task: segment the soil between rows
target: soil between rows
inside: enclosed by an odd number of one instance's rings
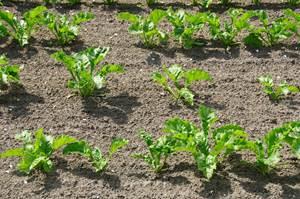
[[[214,178],[209,182],[198,172],[192,159],[186,153],[170,157],[168,169],[160,175],[154,175],[144,163],[129,157],[132,153],[145,151],[145,146],[136,134],[141,128],[153,133],[157,137],[162,134],[161,129],[166,119],[176,116],[198,122],[197,109],[174,104],[168,95],[151,81],[150,75],[164,64],[168,65],[178,63],[188,68],[197,67],[208,70],[214,79],[211,83],[202,82],[192,86],[197,95],[197,104],[203,103],[215,109],[219,118],[218,125],[233,123],[242,126],[250,135],[252,139],[260,138],[269,130],[285,122],[300,119],[300,95],[296,95],[277,103],[272,103],[264,94],[257,80],[260,75],[271,74],[277,81],[286,80],[292,84],[299,85],[300,68],[299,61],[300,53],[295,42],[270,49],[266,48],[258,51],[247,49],[242,45],[227,53],[217,45],[209,43],[206,47],[189,50],[182,50],[174,42],[165,48],[145,49],[140,46],[136,37],[128,34],[127,30],[128,24],[118,21],[115,16],[119,11],[129,11],[139,13],[147,12],[147,8],[135,6],[129,0],[127,5],[119,5],[110,9],[102,5],[83,5],[72,8],[56,8],[59,12],[66,13],[82,10],[90,10],[96,15],[96,19],[83,25],[80,40],[65,49],[71,52],[91,46],[108,46],[112,48],[106,62],[122,64],[126,70],[125,74],[111,76],[108,81],[106,95],[102,97],[93,97],[85,99],[75,95],[65,86],[69,76],[65,68],[50,58],[50,54],[61,48],[53,44],[53,36],[45,30],[41,30],[35,35],[31,45],[25,49],[20,49],[13,43],[1,43],[0,53],[6,53],[13,63],[24,65],[21,77],[23,88],[0,94],[0,151],[19,145],[14,139],[14,134],[25,129],[34,130],[42,127],[53,135],[65,134],[85,139],[106,151],[112,138],[121,137],[129,139],[130,143],[127,148],[118,153],[112,161],[106,173],[95,174],[90,164],[76,156],[66,157],[57,154],[55,158],[55,170],[48,175],[36,173],[30,176],[24,176],[15,171],[16,159],[5,159],[0,161],[0,198],[268,198],[300,198],[300,175],[299,162],[284,149],[279,168],[269,175],[264,176],[256,171],[252,164],[247,164],[242,160],[248,160],[253,163],[254,155],[247,153],[232,156],[220,166]],[[35,5],[15,3],[10,3],[5,9],[23,11]],[[281,14],[275,5],[266,8],[273,17]],[[198,10],[189,6],[189,9]]]

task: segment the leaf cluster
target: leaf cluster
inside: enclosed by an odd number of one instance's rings
[[[168,39],[168,35],[164,32],[159,29],[159,24],[166,15],[167,15],[165,11],[157,9],[155,9],[147,16],[143,16],[132,14],[128,12],[123,12],[118,14],[118,19],[122,20],[127,21],[131,24],[130,25],[128,29],[129,33],[133,34],[138,35],[141,41],[145,46],[149,47],[153,47],[166,42]]]
[[[56,61],[63,63],[73,78],[68,82],[68,87],[79,91],[80,95],[85,97],[93,94],[95,90],[98,90],[104,87],[106,78],[108,74],[113,73],[120,73],[124,71],[120,65],[109,64],[105,64],[101,66],[101,68],[97,67],[98,64],[103,61],[110,49],[106,47],[100,47],[96,48],[88,48],[78,53],[72,53],[71,55],[67,55],[64,51],[59,51],[51,55]]]
[[[199,81],[207,81],[212,80],[212,78],[209,73],[201,69],[196,68],[187,70],[184,69],[179,65],[176,64],[169,67],[163,66],[163,71],[161,72],[155,72],[152,74],[152,78],[154,82],[163,87],[165,91],[167,91],[176,101],[181,100],[185,103],[192,106],[194,105],[194,95],[192,91],[191,92],[190,87],[194,82]]]
[[[38,169],[44,172],[50,172],[53,168],[53,163],[51,159],[50,159],[53,153],[58,150],[62,147],[68,144],[76,141],[76,139],[72,137],[66,135],[62,135],[54,139],[52,136],[45,135],[43,129],[38,129],[34,134],[35,140],[32,139],[32,134],[28,131],[24,131],[20,134],[16,134],[16,139],[23,142],[23,146],[19,148],[10,149],[0,154],[0,158],[17,157],[21,158],[19,164],[18,162],[18,167],[19,171],[29,174],[31,172],[36,169]]]
[[[21,47],[22,47],[29,43],[29,39],[31,38],[33,31],[34,33],[35,28],[40,22],[41,17],[43,13],[47,10],[47,8],[43,6],[39,6],[29,11],[24,13],[22,18],[20,19],[14,14],[8,11],[0,10],[0,37],[7,36],[5,35],[10,35],[13,39],[17,41]]]
[[[9,65],[9,61],[5,55],[1,55],[0,58],[0,89],[2,89],[10,85],[11,84],[18,84],[20,79],[19,75],[20,69],[21,68],[17,65]]]
[[[49,30],[53,33],[58,41],[61,45],[65,45],[70,43],[75,40],[79,33],[81,23],[86,22],[91,20],[95,17],[92,13],[88,12],[80,12],[71,17],[67,17],[66,15],[55,13],[49,12],[45,12],[42,20],[43,22],[42,23],[47,26]]]
[[[275,85],[271,76],[262,76],[258,78],[259,82],[261,83],[263,87],[263,91],[269,96],[271,100],[275,101],[279,101],[282,97],[289,95],[287,94],[295,93],[299,93],[300,91],[300,89],[296,86],[290,85],[285,82],[280,83],[279,85]]]
[[[93,147],[89,145],[86,141],[80,141],[67,145],[63,150],[63,154],[79,154],[87,158],[92,164],[96,171],[96,172],[100,172],[105,170],[108,165],[108,164],[111,159],[113,154],[123,147],[128,144],[128,140],[123,139],[119,138],[114,138],[116,139],[113,139],[110,147],[109,152],[107,157],[103,156],[102,152],[101,151],[98,147]]]

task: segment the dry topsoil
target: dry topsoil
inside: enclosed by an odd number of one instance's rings
[[[174,41],[164,48],[146,49],[139,44],[138,39],[127,32],[128,24],[116,20],[117,12],[126,11],[143,14],[150,10],[145,6],[140,6],[130,1],[126,1],[119,5],[109,8],[101,4],[89,3],[73,7],[64,6],[51,8],[61,13],[71,13],[81,10],[90,10],[97,16],[94,20],[83,25],[79,40],[64,49],[69,52],[77,51],[92,46],[110,46],[111,50],[106,60],[110,63],[122,64],[126,70],[125,74],[109,76],[106,95],[84,99],[72,93],[65,85],[70,77],[66,69],[52,59],[50,55],[61,48],[55,44],[53,36],[46,30],[38,31],[27,48],[21,49],[9,41],[2,41],[0,53],[6,53],[13,63],[23,65],[21,76],[22,88],[14,89],[0,94],[0,152],[19,145],[14,138],[15,134],[25,129],[33,130],[41,128],[53,135],[66,134],[84,139],[106,151],[113,137],[124,137],[130,141],[129,145],[114,157],[105,173],[97,174],[85,159],[77,157],[64,157],[57,153],[54,159],[56,169],[48,175],[36,172],[29,176],[24,176],[15,170],[17,159],[1,159],[0,164],[0,198],[215,198],[300,198],[300,188],[299,161],[292,156],[288,149],[284,149],[278,169],[268,175],[263,175],[254,168],[254,155],[249,153],[232,156],[221,164],[212,180],[208,182],[196,168],[192,158],[185,154],[174,156],[168,161],[168,169],[159,175],[152,173],[144,162],[131,158],[131,153],[147,151],[137,134],[141,128],[151,132],[156,137],[162,135],[161,129],[166,119],[176,116],[198,122],[197,109],[174,104],[170,96],[152,82],[150,77],[152,72],[161,69],[161,65],[180,64],[188,68],[197,67],[208,70],[214,79],[211,83],[203,82],[194,85],[193,90],[197,93],[196,104],[203,103],[215,109],[219,118],[218,125],[233,123],[242,126],[250,135],[251,139],[260,138],[269,130],[286,122],[300,119],[300,95],[294,95],[278,103],[272,103],[262,91],[257,79],[260,75],[271,74],[277,83],[283,79],[292,84],[299,85],[300,67],[300,54],[295,41],[289,41],[285,44],[257,51],[248,49],[241,45],[226,52],[220,45],[209,42],[206,47],[183,50]],[[4,8],[19,13],[36,6],[33,2],[21,3],[4,1]],[[267,1],[260,8],[266,9],[271,16],[280,16],[283,8],[288,8],[286,4]],[[158,5],[165,8],[169,6],[196,11],[200,9],[181,3],[169,3]],[[213,6],[213,10],[223,15],[224,8],[220,6]],[[245,4],[234,4],[233,7],[256,8]]]

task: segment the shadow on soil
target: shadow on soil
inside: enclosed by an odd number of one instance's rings
[[[134,108],[140,106],[141,104],[142,103],[138,102],[138,98],[133,96],[131,96],[126,92],[116,96],[99,98],[101,97],[91,97],[83,100],[84,110],[87,113],[95,117],[107,117],[111,118],[114,122],[118,124],[122,124],[127,123],[128,119],[128,114],[132,113]]]
[[[254,164],[252,163],[245,162],[241,160],[243,164],[237,162],[239,161],[237,160],[234,161],[238,161],[232,165],[234,166],[228,171],[235,174],[240,178],[236,179],[243,188],[246,191],[253,194],[263,198],[272,197],[272,193],[269,192],[267,188],[268,184],[275,184],[281,187],[282,191],[281,198],[297,198],[300,194],[300,190],[295,187],[300,181],[300,177],[299,173],[291,176],[279,176],[277,172],[274,171],[267,175],[264,175],[258,171]],[[239,159],[241,158],[236,158]]]
[[[29,110],[28,106],[33,103],[37,103],[41,104],[45,102],[43,98],[33,94],[27,93],[28,92],[24,89],[25,88],[20,86],[20,87],[14,89],[6,92],[5,94],[0,94],[0,106],[7,107],[8,109],[8,113],[12,114],[13,118],[17,118],[21,116],[25,116],[29,114]]]

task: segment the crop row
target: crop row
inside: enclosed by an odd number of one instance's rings
[[[269,173],[277,164],[280,160],[280,152],[283,146],[287,144],[298,159],[300,159],[300,121],[286,123],[281,126],[270,131],[264,135],[264,137],[255,141],[248,139],[248,135],[240,126],[229,124],[217,128],[213,128],[214,123],[218,120],[215,114],[210,108],[200,105],[198,114],[201,121],[200,127],[187,120],[176,118],[169,119],[165,122],[163,132],[165,133],[155,141],[150,134],[143,131],[140,134],[148,149],[148,153],[133,153],[132,157],[144,160],[154,172],[160,172],[164,167],[167,160],[171,155],[175,155],[179,152],[186,152],[191,155],[194,159],[198,169],[208,180],[212,177],[219,164],[231,154],[237,152],[245,150],[254,153],[256,157],[256,167],[264,174]],[[18,166],[19,171],[29,174],[36,169],[46,172],[50,172],[53,168],[52,156],[54,152],[62,148],[63,154],[78,154],[87,158],[92,164],[96,172],[101,172],[105,170],[114,153],[124,146],[128,144],[128,140],[117,138],[113,139],[107,155],[103,155],[99,148],[90,146],[86,141],[77,139],[66,135],[61,135],[55,138],[43,133],[43,129],[40,129],[35,132],[35,140],[32,139],[31,133],[27,131],[17,134],[16,138],[24,143],[22,147],[10,149],[0,154],[0,158],[19,157],[20,159]]]
[[[196,6],[199,5],[204,8],[208,8],[212,3],[220,3],[225,6],[230,6],[231,0],[191,0],[191,3]],[[81,2],[81,0],[42,0],[43,2],[51,4],[64,3],[68,3],[72,5],[73,5],[77,4]],[[119,2],[117,1],[119,0],[103,0],[98,2],[102,2],[107,5],[113,5]],[[146,2],[147,5],[151,6],[156,4],[160,2],[159,0],[146,0],[141,2]],[[289,0],[285,1],[290,5],[293,6],[298,5],[300,2],[300,0]],[[252,0],[252,1],[255,5],[259,5],[261,4],[261,0]],[[95,2],[97,2],[97,0],[92,1]],[[18,0],[14,0],[16,1]]]
[[[204,12],[192,13],[181,10],[174,11],[171,7],[166,11],[157,9],[145,16],[137,15],[126,12],[120,13],[118,16],[119,19],[127,21],[130,23],[128,30],[130,34],[138,35],[141,41],[145,46],[150,47],[161,45],[166,43],[170,37],[170,35],[185,48],[188,49],[197,46],[201,46],[205,45],[205,38],[198,38],[197,35],[204,34],[206,30],[208,31],[211,39],[222,43],[225,48],[235,45],[239,42],[235,41],[240,37],[240,33],[246,35],[242,40],[246,45],[255,48],[259,48],[265,46],[271,46],[295,36],[299,37],[300,18],[300,14],[290,9],[284,10],[284,15],[273,20],[271,20],[266,11],[262,10],[256,11],[245,11],[241,9],[230,9],[227,13],[229,20],[222,20],[217,14],[210,12]],[[172,27],[172,33],[166,31],[161,28],[160,23],[166,19]]]

